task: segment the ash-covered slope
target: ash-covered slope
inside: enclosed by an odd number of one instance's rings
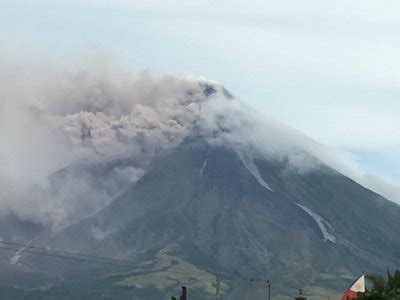
[[[69,248],[81,251],[129,259],[139,263],[154,258],[158,252],[163,250],[192,264],[201,269],[228,274],[241,281],[251,277],[272,279],[276,292],[284,292],[297,287],[313,287],[318,286],[339,290],[346,280],[363,271],[380,271],[386,267],[397,267],[400,263],[399,253],[400,249],[400,226],[397,221],[400,214],[400,207],[361,186],[348,178],[326,166],[306,173],[299,173],[284,161],[245,158],[229,147],[210,145],[202,137],[188,139],[177,148],[159,157],[151,166],[148,172],[129,190],[96,215],[65,230],[52,241],[53,245],[63,249]],[[228,294],[244,288],[231,285]],[[173,244],[173,251],[166,250]]]
[[[234,98],[220,85],[200,80],[181,80],[166,78],[162,83],[139,81],[134,89],[116,93],[123,101],[102,93],[99,101],[84,101],[84,112],[76,101],[70,104],[65,115],[56,114],[55,118],[77,156],[73,163],[49,177],[50,188],[47,193],[61,203],[65,218],[55,230],[37,230],[30,245],[66,250],[127,260],[135,264],[122,272],[119,268],[106,269],[86,264],[58,262],[21,252],[17,263],[12,266],[18,270],[23,283],[34,277],[43,278],[40,291],[36,290],[26,296],[51,297],[52,293],[69,293],[75,290],[74,299],[98,299],[110,294],[125,295],[158,299],[172,295],[179,284],[188,284],[194,299],[213,298],[217,273],[221,276],[221,294],[226,299],[242,299],[244,292],[254,299],[260,298],[265,288],[258,285],[253,292],[249,291],[249,278],[269,279],[273,283],[275,295],[287,295],[300,287],[311,291],[321,287],[329,291],[341,291],[353,277],[363,271],[378,271],[400,265],[400,238],[400,207],[362,186],[343,174],[331,151],[292,129],[267,121]]]

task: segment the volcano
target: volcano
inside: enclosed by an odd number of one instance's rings
[[[55,232],[40,231],[29,245],[79,253],[128,262],[122,269],[118,266],[102,266],[47,258],[22,252],[19,262],[11,267],[18,270],[19,285],[13,282],[2,288],[5,294],[10,293],[21,299],[54,299],[55,295],[61,295],[61,299],[165,299],[178,293],[180,285],[187,285],[190,299],[215,299],[217,292],[219,299],[263,299],[267,292],[267,279],[271,284],[271,292],[275,299],[286,299],[301,289],[318,298],[338,294],[361,272],[380,272],[400,265],[400,207],[351,179],[308,148],[289,143],[290,147],[282,148],[288,138],[298,134],[294,131],[288,134],[275,127],[264,127],[254,140],[252,120],[248,118],[248,108],[244,108],[224,88],[214,83],[202,82],[197,86],[201,91],[203,116],[195,115],[183,137],[171,147],[162,147],[146,165],[142,176],[135,182],[116,183],[108,201],[101,208]],[[116,169],[136,168],[139,159],[126,154],[117,158],[79,162],[52,175],[53,188],[61,187],[68,176],[75,176],[77,168],[84,170],[85,178],[90,177],[96,190],[105,190],[103,178],[113,178]],[[90,130],[86,129],[82,139],[91,139]],[[189,90],[182,93],[182,99],[193,96]],[[262,147],[256,144],[257,139],[263,139]],[[234,109],[228,109],[220,103],[226,103]],[[215,109],[208,109],[208,101],[212,104]],[[3,258],[4,265],[9,257]]]

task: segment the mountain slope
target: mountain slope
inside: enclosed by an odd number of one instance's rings
[[[228,93],[221,85],[197,79],[166,78],[148,84],[144,78],[112,98],[107,92],[99,98],[79,99],[68,111],[47,112],[70,144],[74,157],[71,164],[51,175],[45,188],[27,194],[40,206],[33,215],[45,225],[35,225],[34,221],[9,217],[2,220],[1,238],[30,244],[3,254],[0,259],[5,293],[19,294],[20,299],[51,299],[56,294],[68,299],[157,299],[170,297],[182,283],[188,285],[191,299],[212,299],[218,277],[222,299],[264,298],[267,279],[271,281],[274,294],[278,299],[293,295],[298,288],[323,295],[343,290],[354,277],[363,271],[379,271],[399,266],[400,238],[400,207],[360,185],[335,169],[335,161],[327,148],[291,129],[266,121]],[[125,260],[124,265],[93,263],[46,256],[48,250],[60,254],[65,250]],[[27,249],[41,252],[33,256]],[[38,245],[47,249],[31,248]]]
[[[380,271],[386,267],[394,267],[400,265],[400,259],[397,254],[400,249],[400,227],[396,220],[400,213],[400,207],[361,186],[343,175],[325,166],[306,173],[297,172],[285,161],[247,158],[228,147],[211,145],[201,138],[187,139],[181,146],[157,158],[148,171],[131,189],[93,217],[87,219],[67,229],[52,240],[52,246],[57,247],[128,259],[139,262],[150,261],[162,250],[193,264],[200,269],[227,274],[238,280],[254,277],[271,279],[274,284],[275,292],[284,292],[289,287],[293,289],[305,286],[321,286],[339,291],[346,280],[363,271]],[[244,288],[231,286],[230,294]]]

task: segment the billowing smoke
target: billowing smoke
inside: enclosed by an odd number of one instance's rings
[[[0,62],[1,96],[0,113],[0,209],[2,214],[13,213],[25,220],[29,220],[50,226],[55,230],[85,217],[101,209],[139,179],[153,159],[160,153],[177,145],[189,134],[194,126],[200,127],[210,143],[229,143],[239,152],[248,155],[261,155],[268,158],[287,159],[296,171],[305,172],[319,167],[321,162],[327,164],[393,200],[400,194],[395,185],[390,189],[386,189],[387,184],[363,175],[346,153],[325,147],[295,130],[273,121],[268,121],[238,100],[233,98],[221,85],[200,78],[167,76],[156,78],[146,73],[134,75],[109,63],[77,67],[55,67],[41,61],[17,63],[9,60]]]
[[[110,65],[78,68],[54,67],[42,68],[42,64],[20,63],[1,62],[2,82],[0,119],[1,117],[0,160],[3,166],[0,172],[1,180],[1,200],[0,208],[2,214],[13,213],[23,219],[50,225],[57,229],[97,211],[124,191],[143,175],[148,165],[158,153],[178,145],[189,132],[195,120],[201,113],[201,108],[212,96],[226,93],[222,86],[194,77],[181,78],[170,76],[155,78],[147,73],[142,73],[136,76]]]
[[[203,100],[204,96],[201,89],[201,84],[195,80],[189,79],[180,79],[173,77],[165,77],[157,79],[144,75],[123,87],[118,87],[103,79],[91,78],[87,75],[78,74],[80,78],[63,88],[63,94],[57,94],[58,100],[55,107],[50,112],[57,124],[70,143],[73,151],[83,156],[92,155],[110,158],[131,155],[146,164],[147,160],[162,150],[179,142],[194,119],[199,113],[200,104]]]

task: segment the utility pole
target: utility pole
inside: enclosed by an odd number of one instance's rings
[[[180,298],[180,300],[187,300],[187,290],[186,286],[182,286],[182,290]]]
[[[299,295],[294,299],[299,300],[307,300],[307,297],[303,296],[303,290],[301,289],[299,289]]]
[[[216,300],[219,300],[220,282],[220,278],[218,274],[216,277]]]
[[[187,300],[187,290],[186,286],[182,286],[181,289],[181,295],[179,296],[179,300],[183,300]],[[171,299],[172,300],[178,300],[176,297],[172,296]]]

